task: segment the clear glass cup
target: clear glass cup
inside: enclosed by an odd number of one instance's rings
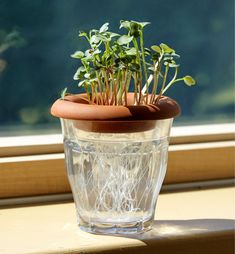
[[[81,130],[77,121],[71,120],[61,119],[63,134],[68,177],[70,183],[77,212],[78,223],[81,229],[91,233],[106,234],[133,234],[143,232],[150,229],[154,218],[156,203],[166,171],[168,154],[169,135],[173,120],[174,119],[156,120],[154,126],[151,130],[129,133],[100,133]]]

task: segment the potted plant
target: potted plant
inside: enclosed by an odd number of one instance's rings
[[[85,52],[77,51],[71,57],[79,59],[81,64],[74,76],[74,80],[79,80],[78,86],[84,88],[85,93],[79,94],[68,94],[66,89],[62,92],[62,96],[52,105],[51,114],[60,118],[62,126],[68,177],[71,187],[77,211],[78,223],[81,229],[92,233],[115,234],[130,234],[142,232],[150,229],[153,219],[158,195],[166,172],[169,138],[173,118],[180,114],[180,108],[176,101],[164,95],[169,88],[181,81],[190,86],[196,83],[191,76],[177,78],[179,66],[176,61],[179,57],[175,50],[163,43],[146,48],[144,44],[143,31],[148,22],[120,21],[120,28],[126,32],[122,35],[108,31],[108,23],[103,24],[98,30],[92,29],[87,33],[82,31],[78,34],[87,40],[89,47]]]

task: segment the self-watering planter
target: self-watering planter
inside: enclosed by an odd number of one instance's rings
[[[162,97],[158,107],[139,106],[139,110],[132,111],[127,106],[106,106],[105,112],[102,112],[104,106],[96,106],[82,103],[82,95],[67,96],[64,100],[59,100],[52,106],[52,114],[61,118],[68,176],[77,210],[78,224],[83,230],[94,233],[113,234],[129,234],[142,232],[151,228],[158,196],[166,171],[168,153],[169,135],[174,115],[179,115],[179,107],[177,103],[168,97]],[[165,112],[168,118],[164,119],[163,112],[171,106],[171,113]],[[127,97],[131,100],[133,93]],[[146,114],[140,115],[144,109]]]
[[[78,224],[84,230],[92,233],[115,234],[132,234],[146,231],[151,228],[158,196],[166,171],[170,128],[174,118],[180,114],[180,108],[176,101],[163,95],[170,87],[181,81],[190,86],[195,85],[195,80],[189,75],[177,79],[179,65],[176,61],[179,57],[175,50],[163,43],[146,48],[144,42],[143,31],[148,22],[125,21],[121,20],[119,26],[127,31],[122,35],[109,31],[107,22],[98,29],[92,29],[88,32],[80,31],[79,36],[85,38],[89,45],[88,49],[84,51],[77,51],[70,56],[77,59],[81,62],[74,76],[74,80],[79,80],[78,86],[84,88],[84,94],[78,94],[74,95],[67,93],[67,87],[62,91],[61,98],[54,103],[51,109],[52,115],[61,118],[68,176],[77,210]]]

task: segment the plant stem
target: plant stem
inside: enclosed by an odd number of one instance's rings
[[[144,44],[143,34],[143,30],[141,30],[140,33],[140,44],[142,55],[143,67],[144,71],[145,83],[147,84],[146,89],[147,94],[146,99],[146,104],[148,104],[148,95],[149,91],[148,91],[149,89],[147,79],[148,81],[147,72],[146,63],[145,59]]]
[[[95,93],[94,84],[91,84],[91,101],[93,105],[94,103],[95,95],[94,97]]]
[[[141,102],[142,92],[141,94],[142,84],[141,83],[142,81],[140,77],[140,72],[138,76],[137,74],[137,88],[138,92],[137,96],[139,93],[139,98],[138,99],[137,104],[138,106]]]
[[[165,68],[165,72],[163,77],[163,81],[161,90],[157,98],[157,102],[158,102],[162,95],[162,93],[164,89],[166,82],[167,75],[168,73],[169,68],[168,64]]]
[[[124,101],[125,105],[127,105],[127,75],[128,77],[127,73],[128,74],[126,70],[122,71],[124,72],[123,79],[123,87]]]
[[[124,97],[125,105],[127,105],[127,74],[125,75],[125,79],[124,84],[125,82],[124,87]]]
[[[127,93],[129,90],[130,85],[132,74],[132,72],[128,70],[127,71],[127,79],[126,79]]]
[[[162,95],[165,91],[166,93],[166,90],[168,90],[170,86],[171,86],[176,83],[180,81],[181,81],[185,80],[182,78],[178,78],[180,79],[177,79],[167,85],[168,86],[164,89]]]
[[[106,102],[109,106],[109,83],[106,70],[103,70],[103,72],[105,83],[105,88],[106,98]]]
[[[98,82],[96,82],[95,85],[96,85],[95,88],[96,102],[97,105],[103,104],[101,102],[101,97],[99,96],[98,87]]]
[[[90,103],[91,105],[90,94],[88,90],[88,85],[86,84],[84,84],[85,89],[87,96],[89,105]]]
[[[122,101],[123,87],[123,75],[124,75],[123,71],[119,73],[119,84],[118,99],[118,105],[122,105]]]
[[[113,87],[112,92],[111,104],[113,104],[113,100],[115,105],[116,105],[116,84],[113,73],[109,74],[111,75],[112,83],[112,89]]]
[[[118,93],[120,86],[120,70],[118,70],[116,82],[115,98],[115,105],[119,104],[118,103]]]
[[[137,102],[137,75],[136,71],[133,75],[134,81],[134,106]]]
[[[154,76],[154,81],[153,85],[152,90],[150,101],[151,104],[153,101],[154,94],[156,93],[157,81],[158,81],[156,75],[157,77],[156,67],[155,69],[156,61],[154,61],[153,65],[154,71],[153,78]]]
[[[142,94],[146,94],[145,93],[147,89],[147,86],[148,88],[151,83],[153,79],[153,75],[151,74],[146,82],[146,83],[143,88],[142,90]],[[145,104],[148,104],[148,100],[146,99]],[[148,96],[148,92],[145,96],[146,97]]]
[[[172,79],[168,84],[163,90],[162,93],[163,94],[176,82],[183,80],[183,78],[179,79],[176,79],[178,72],[179,67],[176,67],[175,72],[175,73]]]
[[[137,63],[138,63],[140,68],[139,73],[138,86],[137,86],[139,89],[139,99],[138,103],[139,105],[141,101],[141,97],[142,93],[141,95],[142,85],[142,67],[141,63],[139,50],[138,43],[135,37],[133,40],[133,43],[137,53]]]
[[[102,85],[100,79],[99,74],[96,70],[96,75],[98,82],[98,86],[100,93],[101,104],[103,105],[104,104],[103,93]]]
[[[157,93],[158,83],[160,74],[161,68],[162,63],[160,61],[161,57],[154,65],[154,83],[152,91],[151,99],[151,103],[154,103],[155,97]]]
[[[126,88],[125,93],[125,102],[127,106],[127,93],[128,93],[131,80],[132,74],[130,70],[130,73],[127,69],[126,79],[125,84],[126,82],[125,88],[126,86],[125,90]]]
[[[110,51],[110,49],[109,42],[106,42],[105,45],[105,49],[108,54]]]

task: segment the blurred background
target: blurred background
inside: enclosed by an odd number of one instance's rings
[[[145,29],[145,36],[146,46],[163,42],[174,48],[181,56],[181,63],[180,76],[188,74],[193,76],[197,81],[197,86],[189,88],[181,84],[176,85],[167,94],[177,100],[182,108],[182,115],[175,120],[175,125],[185,125],[232,122],[234,118],[234,0],[199,0],[195,1],[181,0],[98,0],[81,1],[77,0],[20,0],[14,1],[0,0],[0,136],[20,135],[29,134],[56,133],[60,132],[59,120],[50,116],[49,109],[54,100],[60,95],[60,91],[65,87],[69,87],[69,92],[78,92],[77,82],[73,81],[73,75],[78,66],[78,62],[69,55],[79,49],[84,49],[85,45],[78,36],[78,31],[98,28],[105,22],[110,22],[110,29],[118,32],[119,23],[120,19],[143,21],[148,21],[152,24]]]

